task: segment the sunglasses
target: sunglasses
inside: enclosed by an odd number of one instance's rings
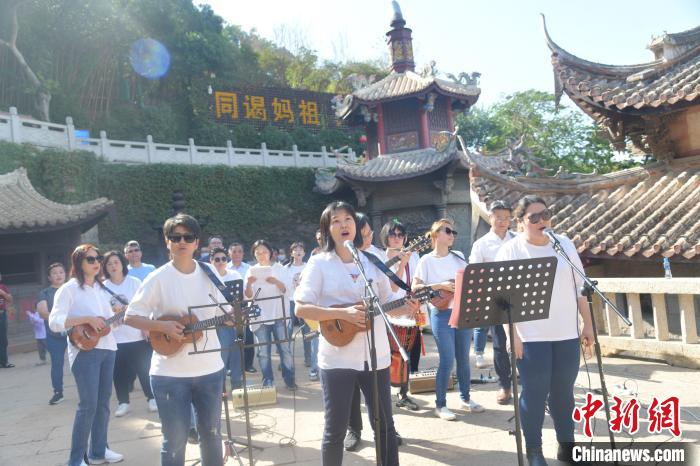
[[[531,214],[527,217],[530,223],[535,224],[540,222],[541,221],[547,221],[551,219],[552,215],[551,211],[548,209],[546,209],[541,212],[533,214]]]
[[[85,261],[89,264],[95,264],[96,262],[100,263],[103,259],[103,256],[99,255],[97,256],[87,256],[85,257]]]
[[[391,237],[404,238],[405,236],[405,234],[401,232],[390,232],[389,235]]]
[[[197,238],[197,236],[191,234],[187,234],[185,235],[168,235],[167,237],[169,241],[173,243],[180,243],[183,238],[186,243],[193,243]]]
[[[456,236],[458,235],[458,232],[455,230],[448,227],[444,227],[443,230],[446,234],[451,235],[449,234]]]
[[[224,262],[225,263],[227,262],[227,258],[225,257],[216,257],[212,259],[213,262],[218,263]]]

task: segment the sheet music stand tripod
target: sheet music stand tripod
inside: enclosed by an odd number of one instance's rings
[[[510,342],[514,337],[514,323],[545,319],[549,318],[549,308],[558,259],[554,257],[472,264],[468,265],[464,270],[457,273],[455,289],[455,302],[449,323],[452,328],[475,328],[508,323],[509,328]],[[523,466],[523,457],[520,420],[515,351],[510,352],[513,401],[515,417],[515,432],[518,460],[518,465]]]

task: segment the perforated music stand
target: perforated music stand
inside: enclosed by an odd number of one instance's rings
[[[455,302],[449,323],[453,328],[476,328],[493,325],[508,324],[509,328],[510,342],[514,341],[514,323],[545,319],[549,318],[549,310],[557,263],[557,257],[546,257],[533,259],[472,264],[457,273],[455,284]],[[516,359],[515,352],[511,350],[511,372],[514,412],[515,410],[515,433],[519,466],[523,466],[523,459],[516,373]]]

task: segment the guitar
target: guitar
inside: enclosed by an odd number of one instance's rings
[[[402,253],[418,252],[426,249],[431,245],[431,241],[429,237],[419,236],[399,251]],[[394,265],[400,261],[400,256],[398,253],[397,255],[388,260],[384,263],[389,269]]]
[[[241,307],[240,315],[235,309],[232,313],[225,314],[201,321],[193,314],[181,316],[162,316],[157,319],[161,321],[176,321],[182,324],[185,328],[183,332],[184,338],[179,341],[174,340],[168,335],[162,332],[154,331],[149,332],[150,336],[150,342],[154,350],[161,355],[168,356],[175,354],[187,343],[193,343],[200,340],[204,330],[211,326],[220,325],[232,320],[238,321],[238,314],[243,319],[259,317],[261,310],[257,304],[250,303]]]
[[[367,320],[365,326],[360,326],[341,319],[320,320],[320,332],[327,341],[334,346],[341,347],[350,343],[357,333],[368,331],[372,324],[372,320]],[[383,304],[382,307],[386,312],[399,308],[406,304],[409,298],[417,299],[422,303],[432,299],[437,293],[429,287],[426,287],[408,297],[408,296]],[[356,303],[351,304],[345,304],[330,306],[336,308],[350,307]]]
[[[77,325],[68,330],[67,333],[72,344],[83,351],[89,351],[95,348],[101,337],[108,335],[111,331],[111,324],[117,322],[124,316],[125,308],[123,310],[116,313],[111,317],[107,319],[103,318],[104,322],[104,326],[100,332],[95,331],[89,324],[83,324]]]

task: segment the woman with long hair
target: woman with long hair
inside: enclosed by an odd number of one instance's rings
[[[115,413],[116,417],[125,416],[130,410],[130,386],[134,380],[134,376],[137,376],[147,400],[149,412],[157,412],[157,405],[151,387],[149,374],[152,349],[146,338],[145,334],[140,330],[127,325],[120,325],[113,330],[113,334],[117,343],[117,349],[113,380],[118,403]],[[141,285],[141,280],[129,274],[128,261],[122,252],[114,250],[106,253],[103,260],[104,286],[117,295],[122,301],[129,303]],[[113,296],[109,299],[113,306],[125,306],[120,300]]]
[[[362,245],[362,238],[359,232],[354,208],[346,202],[337,201],[328,205],[321,215],[320,224],[322,251],[311,258],[301,277],[301,281],[295,293],[296,310],[299,317],[316,321],[337,320],[357,326],[359,330],[348,344],[334,347],[322,334],[319,341],[318,361],[324,401],[325,423],[322,445],[322,465],[335,466],[342,463],[344,437],[348,422],[355,383],[359,383],[368,406],[368,411],[372,413],[376,402],[379,406],[381,455],[380,462],[385,466],[399,464],[392,411],[389,378],[390,352],[386,326],[381,316],[376,316],[372,322],[375,332],[378,387],[378,400],[373,396],[370,352],[366,310],[363,300],[365,296],[365,284],[349,250],[343,245],[350,240],[358,250]],[[360,252],[360,261],[381,302],[391,300],[392,294],[389,280]],[[391,313],[415,313],[419,307],[417,302],[410,300],[406,304]]]
[[[516,260],[557,256],[557,265],[548,318],[515,324],[514,341],[507,343],[516,356],[522,391],[519,401],[522,427],[526,445],[527,458],[531,466],[547,466],[542,450],[542,430],[546,403],[553,421],[559,446],[557,457],[560,461],[572,462],[571,455],[574,439],[574,425],[572,414],[575,405],[573,391],[574,384],[579,370],[580,344],[588,352],[593,342],[592,322],[586,299],[580,295],[581,279],[571,269],[564,259],[558,257],[552,247],[550,239],[543,231],[551,226],[551,214],[544,199],[537,196],[524,196],[513,210],[522,234],[504,245],[497,253],[496,261]],[[574,244],[565,236],[556,235],[565,253],[578,268],[583,268]],[[579,333],[579,315],[583,322],[583,328]],[[506,327],[505,332],[509,340],[509,333]]]
[[[483,412],[484,408],[470,397],[470,376],[469,351],[474,329],[456,329],[449,326],[449,321],[454,302],[453,298],[443,310],[429,304],[431,328],[438,348],[439,364],[436,376],[436,404],[435,413],[439,418],[451,421],[456,419],[456,415],[446,406],[446,395],[448,383],[455,361],[457,366],[457,375],[461,400],[460,409],[474,413]],[[463,253],[452,249],[457,232],[450,220],[443,218],[433,223],[430,232],[432,251],[420,258],[413,280],[413,287],[416,291],[427,284],[435,290],[454,293],[456,272],[467,265]]]
[[[68,352],[71,369],[75,379],[79,397],[79,402],[73,425],[71,447],[68,466],[86,466],[85,454],[89,455],[89,462],[96,464],[107,462],[112,463],[122,461],[124,456],[107,448],[107,435],[110,410],[109,406],[117,345],[114,335],[110,333],[100,338],[94,349],[87,351],[80,350],[69,341]],[[99,333],[105,326],[105,320],[111,317],[113,313],[108,294],[103,290],[99,278],[102,258],[96,247],[90,244],[84,244],[77,247],[71,255],[71,263],[70,280],[59,288],[55,295],[53,308],[49,315],[49,327],[55,332],[65,332],[78,325],[86,324]],[[88,451],[88,439],[90,439],[90,447]]]

